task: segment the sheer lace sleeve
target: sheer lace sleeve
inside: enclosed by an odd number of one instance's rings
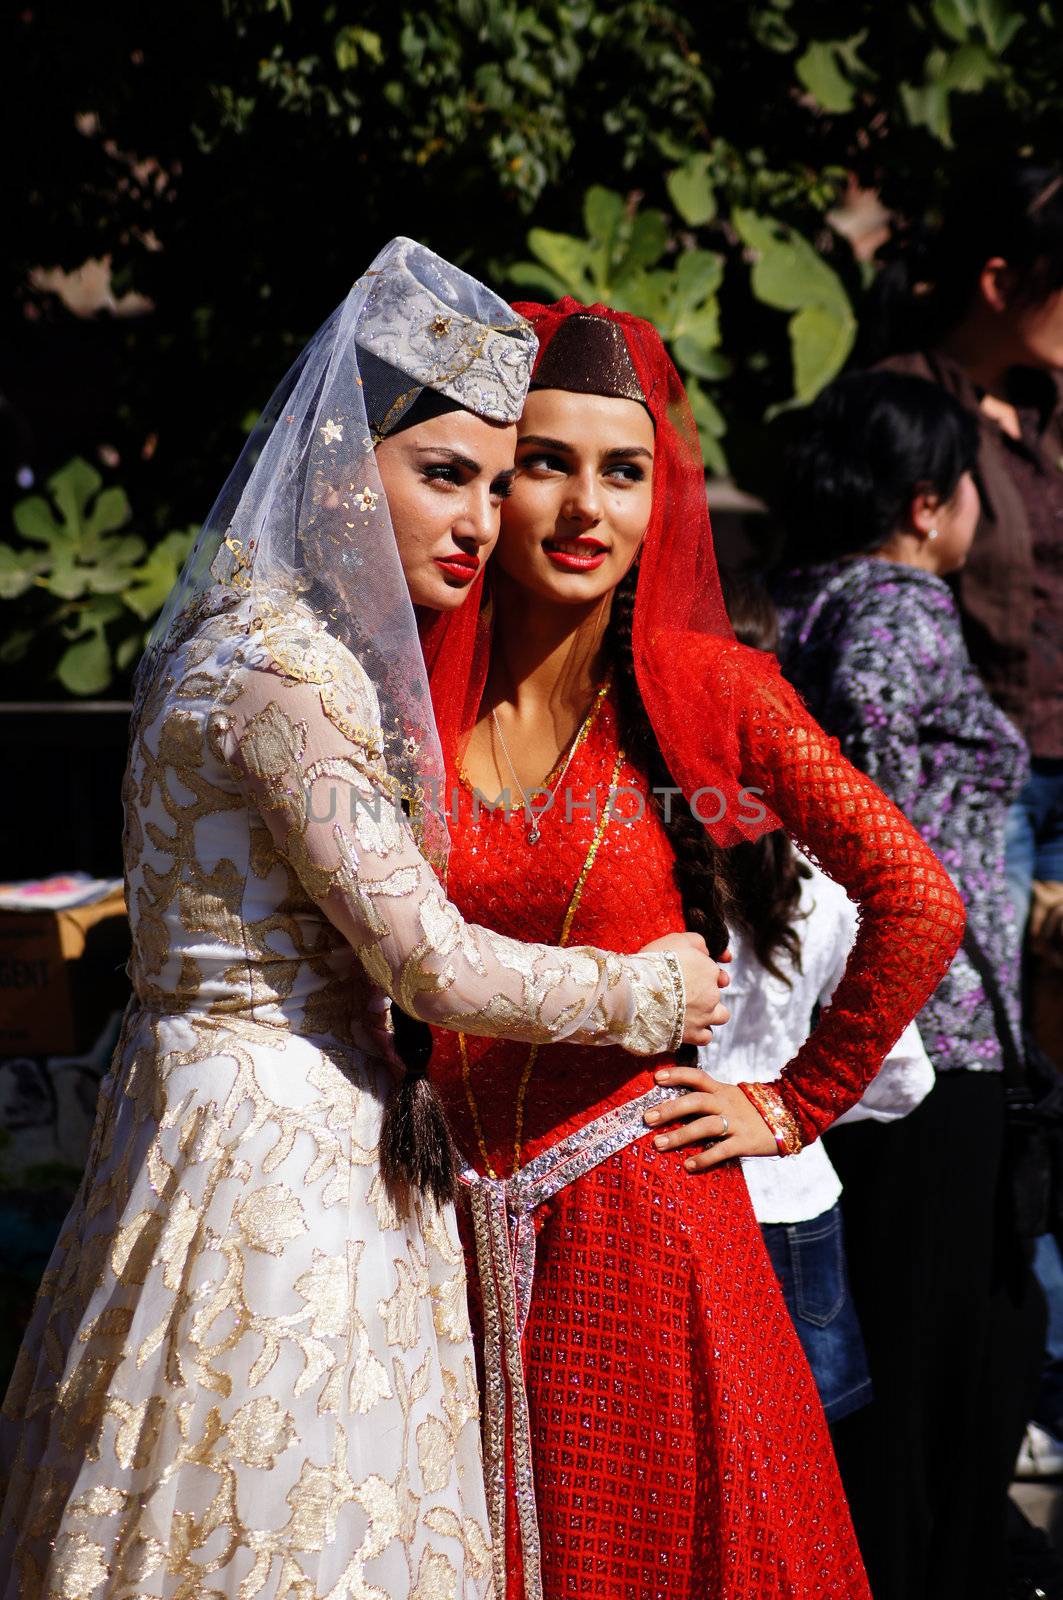
[[[744,780],[758,789],[801,849],[846,890],[861,912],[859,929],[842,977],[816,1029],[773,1084],[743,1085],[788,1154],[811,1141],[859,1098],[901,1033],[938,984],[957,950],[965,924],[963,902],[936,856],[889,799],[842,755],[836,740],[827,736],[806,710],[796,692],[778,675],[760,671],[743,675],[745,687],[735,688]],[[737,659],[730,671],[742,672]]]
[[[562,949],[512,940],[464,922],[418,848],[409,823],[390,794],[372,685],[351,655],[324,634],[309,647],[299,628],[293,641],[282,627],[267,631],[263,647],[249,646],[213,719],[218,748],[308,894],[350,943],[370,978],[408,1012],[430,1023],[471,1033],[545,1043],[561,1039],[622,1046],[638,1054],[656,1054],[674,1046],[683,1023],[684,1001],[680,964],[670,955],[622,957],[589,947]]]

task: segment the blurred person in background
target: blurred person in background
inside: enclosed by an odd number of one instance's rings
[[[1025,995],[1028,1020],[1042,1048],[1063,1068],[1063,758],[1063,170],[1034,160],[1009,160],[987,168],[985,162],[949,196],[939,229],[917,228],[902,238],[877,279],[866,324],[864,358],[938,383],[972,415],[978,427],[977,484],[981,510],[970,555],[954,582],[968,649],[988,691],[1028,739],[1031,773],[1008,818],[1007,874],[1020,928],[1028,928]],[[1029,1477],[1063,1473],[1063,1261],[1056,1238],[1047,1235],[1037,1242],[1035,1265],[1052,1307],[1043,1389],[1020,1457],[1020,1472]]]
[[[940,985],[918,1015],[919,1029],[937,1074],[936,1090],[910,1116],[888,1127],[871,1124],[839,1130],[830,1145],[841,1179],[854,1294],[868,1352],[875,1400],[836,1430],[839,1458],[876,1600],[997,1600],[1005,1592],[1007,1488],[1029,1410],[1043,1331],[1043,1308],[1014,1227],[999,1206],[1004,1130],[1004,1059],[988,994],[968,954],[973,938],[989,961],[1012,1027],[1018,1027],[1019,934],[1003,871],[1007,816],[1029,773],[1023,736],[988,694],[970,660],[947,576],[964,566],[979,519],[976,422],[942,387],[908,375],[879,371],[837,379],[793,424],[778,504],[788,537],[784,569],[775,580],[783,668],[855,765],[875,778],[933,847],[967,904],[970,934]]]

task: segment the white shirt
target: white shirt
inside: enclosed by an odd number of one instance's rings
[[[857,910],[842,888],[809,863],[813,877],[801,882],[800,915],[794,924],[801,942],[801,971],[789,970],[790,986],[764,970],[741,935],[732,936],[731,983],[723,995],[732,1017],[699,1052],[699,1066],[724,1083],[775,1080],[809,1035],[814,1005],[827,1005],[842,975],[857,929]],[[800,1222],[819,1216],[837,1202],[842,1186],[820,1139],[793,1156],[744,1158],[742,1164],[756,1215],[760,1223]],[[891,1121],[903,1117],[923,1100],[934,1084],[934,1073],[914,1021],[901,1036],[858,1105],[839,1118],[839,1123],[864,1119]],[[791,967],[784,952],[779,964]]]

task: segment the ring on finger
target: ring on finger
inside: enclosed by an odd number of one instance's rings
[[[720,1112],[719,1116],[722,1124],[722,1128],[719,1137],[724,1138],[728,1136],[730,1126],[728,1117]]]

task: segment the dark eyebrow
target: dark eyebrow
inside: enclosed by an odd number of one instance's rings
[[[644,457],[652,462],[653,458],[653,452],[644,447],[636,446],[611,448],[605,452],[604,459],[627,458],[638,456]]]
[[[420,446],[416,448],[418,454],[428,454],[454,465],[460,466],[475,474],[479,474],[482,470],[482,464],[456,450],[441,446]]]
[[[543,436],[525,435],[518,440],[518,447],[530,446],[567,453],[572,453],[575,447],[563,441]],[[644,457],[652,462],[654,453],[644,447],[631,445],[626,447],[615,447],[604,452],[603,459],[609,460],[637,456]]]
[[[566,442],[545,436],[526,435],[518,439],[518,446],[533,445],[545,449],[571,453],[574,447]]]

